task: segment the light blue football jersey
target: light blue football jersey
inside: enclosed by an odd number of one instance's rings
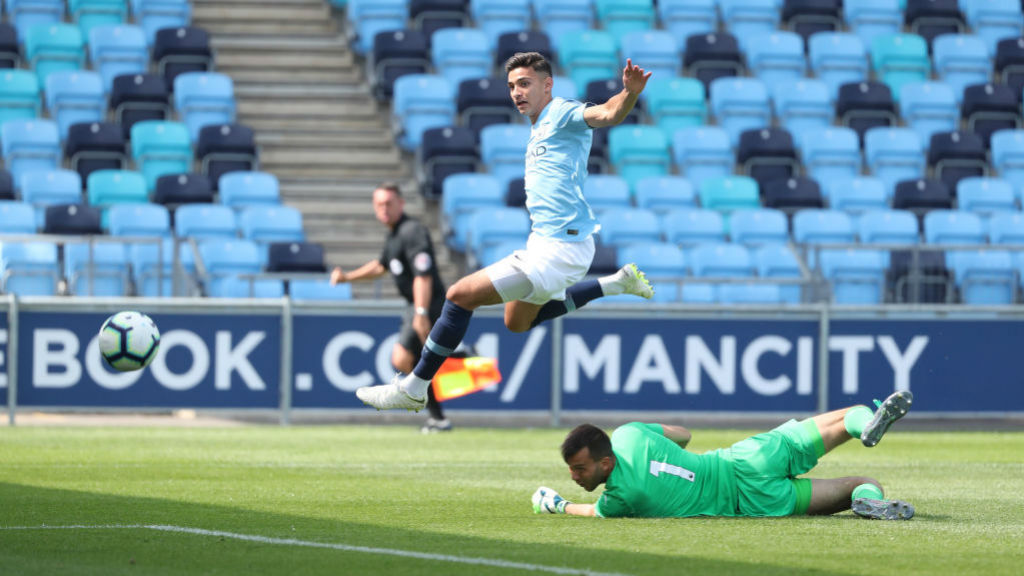
[[[592,141],[592,130],[584,120],[585,105],[579,102],[556,97],[545,107],[532,127],[526,155],[525,174],[526,206],[530,214],[533,233],[566,241],[582,241],[601,228],[583,194],[583,188]]]

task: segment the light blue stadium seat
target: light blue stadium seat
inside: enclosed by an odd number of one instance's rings
[[[983,244],[987,242],[986,230],[980,217],[974,213],[957,210],[933,210],[924,215],[923,225],[925,241],[930,244]]]
[[[707,179],[701,182],[699,189],[700,204],[703,208],[726,213],[745,208],[761,208],[758,183],[752,178],[745,176],[727,176],[727,177]]]
[[[236,113],[233,83],[228,75],[212,72],[186,72],[175,77],[173,98],[175,108],[181,121],[187,126],[191,140],[195,142],[202,127],[211,124],[229,124],[235,121]]]
[[[530,0],[470,0],[469,5],[471,15],[477,27],[484,31],[490,40],[490,49],[492,50],[496,47],[498,38],[502,33],[523,31],[531,29],[531,19]]]
[[[773,305],[783,303],[787,300],[783,295],[781,286],[776,284],[758,283],[747,283],[745,284],[724,284],[716,286],[716,301],[721,304],[760,304]]]
[[[833,301],[837,304],[873,305],[882,303],[884,298],[885,270],[888,265],[888,259],[886,253],[876,250],[848,249],[846,250],[825,250],[820,254],[822,275],[831,283]]]
[[[711,108],[717,123],[728,132],[731,144],[734,148],[738,143],[740,134],[746,130],[771,127],[772,119],[768,93],[765,84],[756,79],[748,78],[722,77],[712,81],[709,88]]]
[[[658,0],[657,7],[660,21],[663,27],[672,34],[677,41],[679,50],[684,50],[686,39],[692,35],[718,31],[718,23],[717,4],[715,0]]]
[[[7,20],[16,28],[19,38],[23,40],[28,30],[34,26],[59,23],[63,20],[64,10],[64,3],[60,0],[4,0],[4,11],[7,16]]]
[[[820,32],[811,36],[808,43],[809,63],[817,78],[829,86],[831,98],[835,99],[842,84],[869,79],[869,62],[866,44],[856,35],[842,32]]]
[[[917,217],[911,212],[906,210],[891,210],[887,209],[866,212],[860,216],[857,223],[860,242],[864,244],[887,244],[914,245],[920,242],[920,235]]]
[[[704,86],[701,82],[693,78],[652,76],[641,96],[645,100],[647,112],[654,124],[661,128],[667,138],[671,139],[679,129],[703,126],[707,121],[707,110]]]
[[[810,268],[815,268],[818,262],[817,257],[818,252],[813,245],[818,244],[855,243],[856,238],[852,219],[845,213],[837,210],[819,209],[807,209],[797,212],[794,216],[792,222],[792,233],[794,241],[800,244],[806,244],[804,258]]]
[[[996,51],[996,45],[1000,39],[1021,37],[1023,17],[1020,3],[1015,0],[960,0],[960,7],[974,33],[982,38],[986,42],[990,55],[994,55]]]
[[[653,29],[655,25],[655,12],[653,0],[594,0],[595,9],[600,26],[619,41],[625,36],[631,33]]]
[[[675,245],[671,243],[655,242],[638,242],[618,249],[618,262],[620,266],[630,263],[635,263],[644,273],[653,286],[655,291],[651,301],[656,302],[674,302],[680,299],[680,283],[672,281],[686,276],[687,272],[686,260],[682,251]],[[622,303],[631,301],[623,299]]]
[[[960,181],[957,186],[957,193],[958,207],[962,210],[978,213],[983,216],[987,216],[997,212],[1016,211],[1016,198],[1012,185],[1007,181],[999,178],[981,177],[968,177]]]
[[[115,236],[170,237],[171,232],[169,211],[165,206],[151,203],[137,203],[133,204],[118,204],[110,207],[108,211],[108,228],[111,235]]]
[[[744,50],[752,48],[755,42],[754,38],[760,34],[773,32],[778,28],[780,17],[780,6],[773,0],[719,0],[719,6],[723,23],[728,31],[736,37]]]
[[[137,295],[147,297],[168,297],[174,295],[174,238],[165,238],[159,245],[150,243],[133,243],[127,247],[133,280]],[[194,283],[195,269],[194,252],[188,244],[182,244],[179,250],[179,262],[185,275],[186,282],[182,287],[184,296],[190,294]]]
[[[94,27],[88,34],[89,42],[89,54],[93,69],[99,72],[103,80],[104,91],[109,93],[116,76],[126,74],[141,74],[147,72],[149,64],[149,54],[145,34],[141,27],[132,25],[124,24],[120,25],[103,25]]]
[[[590,81],[621,77],[621,65],[618,54],[618,42],[612,34],[600,29],[568,33],[559,38],[553,39],[557,45],[558,61],[563,74],[567,74],[579,88],[586,87]]]
[[[551,38],[556,38],[566,33],[587,30],[595,28],[595,17],[593,0],[533,0],[533,8],[537,23],[541,29]]]
[[[148,45],[152,45],[158,30],[164,28],[175,28],[186,27],[191,23],[192,15],[192,3],[187,0],[131,0],[133,17],[136,24],[141,26],[145,33]],[[388,0],[371,0],[375,4],[384,4]]]
[[[944,34],[934,39],[932,48],[935,71],[938,77],[952,88],[958,102],[962,100],[964,88],[972,84],[982,84],[988,82],[992,73],[992,63],[988,48],[983,40],[977,36],[964,34]]]
[[[645,178],[637,181],[634,197],[637,207],[646,209],[662,214],[670,210],[678,208],[696,208],[696,195],[692,184],[687,179],[677,176],[661,176]]]
[[[225,205],[236,209],[252,205],[260,204],[277,205],[281,203],[280,186],[277,177],[271,173],[259,171],[233,171],[221,176],[218,183],[218,190],[220,202]]]
[[[527,211],[520,208],[497,208],[492,210],[483,210],[474,213],[470,220],[467,242],[468,250],[479,260],[488,260],[493,261],[493,257],[486,257],[487,250],[505,242],[521,242],[524,246],[531,227]]]
[[[699,187],[704,179],[724,177],[733,174],[735,162],[735,156],[732,150],[728,133],[720,127],[707,126],[677,130],[673,137],[673,159],[680,170],[695,187]]]
[[[942,82],[924,82],[922,83],[907,83],[902,86],[899,101],[901,115],[906,125],[916,132],[923,147],[928,148],[932,134],[939,132],[949,132],[959,128],[960,112],[956,96],[951,86]]]
[[[753,251],[753,260],[758,276],[766,279],[787,278],[797,279],[802,277],[802,271],[799,261],[788,245],[774,243],[761,246]],[[801,302],[801,285],[795,284],[779,284],[780,300],[785,303],[797,304]]]
[[[411,74],[402,76],[395,81],[392,107],[393,125],[398,132],[398,143],[405,151],[414,151],[420,144],[423,132],[430,128],[453,125],[456,113],[455,94],[453,86],[441,75]]]
[[[607,174],[596,174],[588,177],[584,182],[583,189],[584,197],[593,210],[597,211],[612,210],[612,214],[617,214],[618,210],[632,208],[631,194],[628,181],[620,176]]]
[[[621,247],[640,242],[661,242],[661,232],[657,215],[652,211],[636,208],[624,208],[614,211],[613,217],[603,219],[600,234],[601,239],[604,243]]]
[[[244,298],[248,297],[263,298],[278,298],[284,295],[283,281],[270,279],[242,280],[239,275],[261,273],[260,247],[255,243],[249,240],[210,238],[199,243],[199,253],[209,278],[206,288],[209,296],[214,297]]]
[[[133,171],[106,169],[92,172],[87,178],[86,183],[88,203],[95,206],[105,207],[117,204],[126,204],[143,203],[149,201],[145,180],[141,173]]]
[[[724,219],[720,213],[712,210],[698,208],[678,209],[670,210],[662,216],[662,229],[666,241],[680,246],[684,248],[707,242],[724,242],[726,238]]]
[[[352,293],[351,284],[347,283],[332,286],[328,280],[316,280],[297,279],[288,281],[288,293],[291,299],[305,301],[309,300],[318,301],[348,301],[352,299]]]
[[[452,86],[458,86],[463,80],[490,77],[493,61],[488,36],[481,30],[470,28],[442,28],[433,33],[431,42],[432,60],[435,71],[447,79]]]
[[[788,221],[785,213],[779,210],[763,208],[749,208],[734,211],[729,218],[729,229],[731,241],[751,247],[774,243],[784,244],[789,241]]]
[[[823,188],[826,194],[829,208],[845,211],[850,214],[857,214],[869,211],[888,209],[890,197],[884,182],[876,177],[865,176],[846,179],[836,179],[828,181]]]
[[[753,276],[754,270],[753,262],[749,250],[741,244],[724,243],[701,243],[688,252],[688,259],[691,271],[695,277],[746,277]]]
[[[19,296],[51,296],[56,294],[59,276],[57,245],[51,243],[37,242],[0,244],[0,287],[4,293],[13,293]]]
[[[84,37],[91,39],[91,31],[98,27],[119,25],[127,21],[128,11],[128,2],[124,0],[67,0],[68,11],[73,21],[77,23]]]
[[[926,169],[926,161],[919,136],[911,128],[896,128],[876,127],[868,130],[865,135],[865,161],[872,174],[885,182],[887,190],[892,191],[898,181],[923,177]]]
[[[1015,244],[1024,245],[1024,214],[1017,212],[997,212],[992,215],[988,223],[988,234],[992,244]]]
[[[530,126],[518,124],[492,124],[482,129],[480,135],[480,151],[482,163],[486,166],[488,172],[497,178],[501,189],[505,189],[509,180],[523,176],[525,168],[524,159],[530,137]]]
[[[774,113],[780,124],[792,133],[798,142],[799,134],[807,130],[825,129],[831,126],[835,112],[828,86],[823,80],[804,79],[793,82],[788,82],[774,87],[773,105]]]
[[[45,93],[46,105],[51,117],[56,120],[59,134],[62,140],[67,136],[69,127],[76,123],[90,123],[103,121],[106,117],[107,105],[102,80],[99,74],[85,70],[67,70],[50,73],[45,82]]]
[[[0,200],[0,234],[35,234],[37,230],[34,207],[29,202],[10,200]]]
[[[581,90],[573,80],[569,77],[556,74],[553,78],[552,96],[571,100],[578,99],[581,95]]]
[[[362,55],[372,53],[374,38],[378,32],[405,29],[407,20],[409,16],[409,0],[349,0],[346,7],[347,16],[355,40],[352,44],[354,51]]]
[[[49,120],[36,119],[32,120],[11,120],[4,123],[0,129],[0,145],[6,169],[11,173],[15,186],[19,186],[23,175],[29,172],[56,170],[60,166],[63,156],[59,141],[58,131],[56,123]]]
[[[858,35],[866,45],[870,45],[874,38],[884,35],[896,34],[900,32],[903,21],[900,0],[846,0],[843,4],[843,13],[844,19],[852,31]]]
[[[992,135],[991,146],[991,158],[992,164],[998,171],[1000,177],[1008,181],[1014,186],[1017,198],[1019,202],[1024,198],[1024,130],[999,130]]]
[[[186,173],[190,172],[193,159],[190,137],[186,126],[178,122],[151,120],[136,122],[131,129],[131,153],[136,166],[146,179],[147,189],[151,191],[155,188],[156,181],[161,175]]]
[[[807,65],[804,53],[804,42],[800,36],[792,32],[773,30],[769,32],[752,34],[745,44],[747,68],[774,93],[777,85],[792,87],[793,83],[800,81],[806,74]]]
[[[30,204],[34,207],[34,218],[32,222],[35,227],[42,229],[44,223],[46,206],[57,204],[78,204],[82,202],[82,185],[80,175],[75,171],[59,169],[44,170],[25,172],[20,179],[20,196],[23,201]]]
[[[668,32],[661,30],[642,30],[628,33],[621,37],[621,54],[623,62],[628,59],[652,73],[652,77],[672,79],[680,75],[682,61],[676,39]]]
[[[452,175],[445,179],[443,186],[441,211],[442,219],[442,227],[448,246],[460,252],[465,252],[469,226],[469,220],[474,212],[479,209],[487,209],[503,207],[505,194],[495,176],[486,174],[462,173]]]
[[[46,76],[55,71],[82,69],[85,63],[85,53],[82,33],[76,26],[62,23],[40,24],[30,27],[24,35],[25,57],[35,71],[41,85],[45,85]]]
[[[31,71],[18,69],[9,69],[0,72],[0,125],[10,120],[23,119],[33,119],[39,116],[41,105],[39,82],[36,75]]]
[[[122,297],[129,294],[129,272],[127,250],[124,244],[104,242],[96,242],[92,248],[91,260],[89,245],[85,243],[71,243],[64,246],[64,271],[67,279],[69,292],[73,295],[107,297]]]
[[[237,238],[237,226],[235,212],[227,206],[206,204],[187,204],[179,207],[175,210],[174,225],[175,235],[179,237],[191,237],[199,239],[212,238]]]
[[[875,37],[871,42],[871,56],[872,66],[878,79],[889,86],[895,100],[900,98],[902,85],[909,83],[918,83],[927,81],[931,72],[931,60],[929,59],[927,42],[920,36],[912,34],[886,34]]]
[[[305,237],[302,215],[300,211],[290,206],[280,205],[257,205],[245,207],[238,215],[237,221],[243,238],[262,244],[271,242],[304,241]]]
[[[970,305],[1008,305],[1014,303],[1017,284],[1017,272],[1011,255],[1008,251],[985,249],[987,250],[953,251],[947,254],[947,264],[952,270],[961,295],[962,303]]]
[[[617,173],[629,183],[631,190],[635,188],[636,182],[644,178],[668,175],[670,167],[670,154],[668,141],[663,132],[657,127],[644,125],[619,125],[610,129],[608,142],[609,158]]]

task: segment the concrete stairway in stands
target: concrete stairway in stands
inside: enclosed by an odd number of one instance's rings
[[[328,263],[351,269],[379,255],[386,230],[374,219],[370,197],[375,184],[388,179],[402,183],[408,213],[421,218],[432,230],[444,281],[456,281],[457,271],[441,242],[435,207],[422,200],[415,186],[410,159],[394,145],[388,105],[377,102],[371,94],[359,57],[350,50],[344,34],[344,13],[333,13],[326,0],[194,0],[193,23],[211,33],[217,71],[233,78],[238,106],[238,121],[255,129],[260,150],[261,169],[275,174],[280,179],[284,203],[302,210],[308,240],[324,244]],[[397,297],[393,284],[387,276],[377,283],[353,285],[356,298]]]

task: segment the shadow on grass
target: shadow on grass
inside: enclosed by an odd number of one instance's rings
[[[314,518],[152,498],[116,496],[0,482],[0,527],[29,526],[29,530],[0,530],[0,564],[8,574],[214,574],[437,574],[456,575],[550,573],[542,570],[474,564],[361,551],[329,549],[260,541],[241,541],[229,537],[136,529],[35,529],[42,526],[165,525],[346,546],[360,546],[530,564],[536,566],[567,568],[562,574],[584,574],[592,572],[635,574],[677,574],[684,569],[686,573],[779,575],[836,573],[767,564],[758,561],[714,560],[672,552],[672,556],[616,550],[583,549],[558,543],[527,543],[501,539],[500,534],[487,537],[443,534],[431,531],[363,523],[357,518],[345,520]]]

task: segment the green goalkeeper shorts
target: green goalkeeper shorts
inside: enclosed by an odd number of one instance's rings
[[[737,484],[739,516],[782,516],[806,513],[811,494],[810,480],[796,479],[798,475],[807,473],[816,465],[820,456],[824,454],[824,445],[816,426],[811,420],[801,421],[791,420],[768,432],[759,434],[736,443],[725,453],[731,457]]]

